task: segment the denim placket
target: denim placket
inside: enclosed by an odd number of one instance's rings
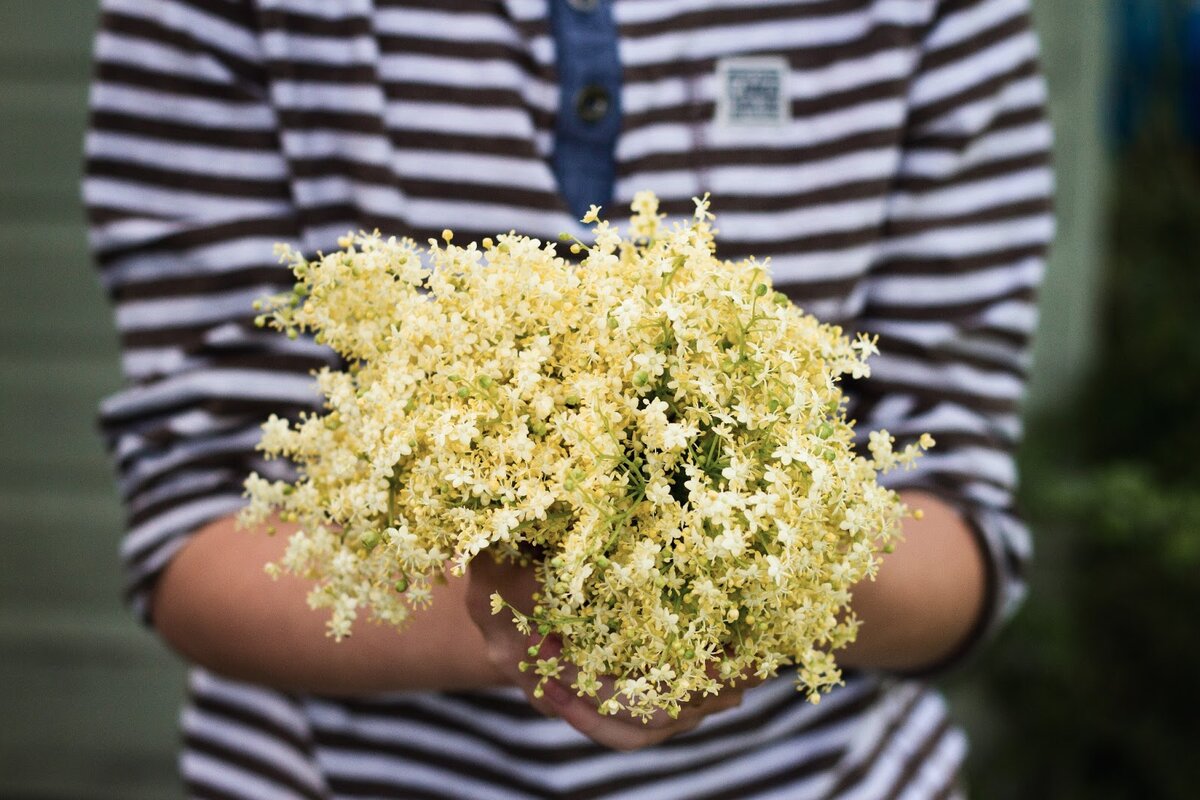
[[[617,35],[611,0],[548,0],[555,43],[560,89],[559,109],[552,163],[562,197],[577,218],[583,215],[590,204],[605,205],[611,200],[615,175],[615,146],[621,119],[620,100],[621,76]]]

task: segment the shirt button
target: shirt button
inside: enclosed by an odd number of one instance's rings
[[[576,113],[581,120],[587,123],[596,123],[605,117],[609,110],[611,103],[610,93],[603,85],[593,84],[583,87],[577,94],[575,100]]]
[[[598,4],[598,0],[567,0],[567,4],[573,9],[578,12],[585,13],[591,12],[595,10]]]

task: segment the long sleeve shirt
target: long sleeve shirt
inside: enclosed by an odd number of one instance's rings
[[[870,380],[853,386],[852,411],[862,432],[885,427],[903,441],[929,431],[939,443],[913,470],[889,476],[889,485],[933,490],[962,511],[986,555],[989,599],[972,641],[983,639],[1020,601],[1031,542],[1013,504],[1019,414],[1038,284],[1053,226],[1045,93],[1025,0],[101,0],[84,191],[99,274],[115,305],[127,384],[101,407],[130,526],[121,547],[131,603],[145,617],[154,580],[191,533],[240,507],[247,473],[281,474],[254,451],[264,419],[319,407],[311,370],[335,361],[330,350],[254,328],[252,301],[292,285],[271,249],[280,240],[307,252],[330,251],[347,230],[373,229],[423,240],[450,226],[462,242],[513,229],[544,238],[575,232],[580,202],[603,203],[612,217],[641,189],[654,189],[668,214],[689,215],[693,196],[713,193],[721,257],[770,256],[774,282],[821,319],[881,336]],[[950,796],[966,744],[936,691],[907,677],[857,673],[815,707],[783,677],[749,692],[745,703],[662,745],[634,753],[607,752],[561,722],[536,715],[515,691],[403,693],[347,701],[287,694],[194,670],[184,717],[183,775],[191,796],[233,798],[929,798]]]

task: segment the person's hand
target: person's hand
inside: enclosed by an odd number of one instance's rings
[[[682,705],[678,717],[672,718],[664,711],[659,711],[643,721],[622,710],[614,714],[600,714],[597,706],[614,694],[612,678],[601,679],[602,687],[596,697],[579,696],[571,686],[577,671],[569,662],[564,662],[564,670],[558,678],[551,678],[543,685],[544,699],[548,699],[555,715],[561,718],[596,742],[616,750],[629,751],[658,744],[695,728],[709,715],[736,707],[741,704],[745,690],[762,682],[753,677],[723,686],[718,694],[695,698]],[[562,649],[561,641],[552,635],[541,642],[538,658],[559,657]]]
[[[761,681],[751,678],[724,686],[718,695],[697,698],[684,705],[675,719],[662,710],[644,721],[625,712],[609,715],[598,712],[598,705],[612,694],[612,679],[605,679],[598,697],[580,697],[571,686],[577,671],[568,662],[559,678],[546,680],[541,698],[534,695],[539,679],[532,669],[522,673],[517,667],[521,661],[560,656],[563,645],[555,636],[522,635],[513,624],[510,613],[492,614],[490,597],[494,591],[525,614],[531,611],[538,584],[533,568],[499,563],[485,556],[474,559],[469,567],[468,609],[487,642],[487,653],[495,668],[506,680],[522,689],[532,706],[547,716],[559,717],[576,729],[598,743],[616,750],[629,751],[657,744],[696,727],[709,715],[741,705],[745,690]],[[537,648],[537,656],[530,656],[530,648]]]
[[[491,608],[491,595],[497,592],[509,603],[524,613],[531,613],[534,604],[533,597],[540,587],[533,567],[499,563],[488,554],[480,554],[469,563],[466,601],[467,609],[473,621],[483,635],[486,654],[494,670],[505,683],[520,687],[537,710],[548,716],[556,716],[555,708],[546,697],[538,698],[532,694],[539,678],[531,671],[521,672],[518,667],[521,662],[528,659],[529,648],[541,640],[541,636],[526,636],[517,629],[508,611],[493,615]]]

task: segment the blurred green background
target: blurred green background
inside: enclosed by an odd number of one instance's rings
[[[181,796],[175,778],[176,716],[183,685],[183,668],[121,607],[116,547],[122,520],[108,461],[94,426],[97,401],[119,385],[119,365],[113,319],[89,261],[78,188],[95,4],[89,0],[0,0],[0,301],[0,614],[0,798],[160,798]]]
[[[976,798],[1192,798],[1200,796],[1200,728],[1191,699],[1200,660],[1200,402],[1200,78],[1200,4],[1192,0],[1034,0],[1057,133],[1059,236],[1045,286],[1028,410],[1028,443],[1022,452],[1023,502],[1037,533],[1038,551],[1030,602],[984,658],[946,683],[958,714],[972,732],[971,793]],[[89,0],[0,0],[0,365],[0,701],[0,798],[158,798],[180,795],[174,776],[175,716],[183,682],[182,667],[120,606],[116,548],[121,522],[107,461],[93,426],[96,403],[118,385],[118,357],[111,316],[88,261],[78,189],[94,4]]]

